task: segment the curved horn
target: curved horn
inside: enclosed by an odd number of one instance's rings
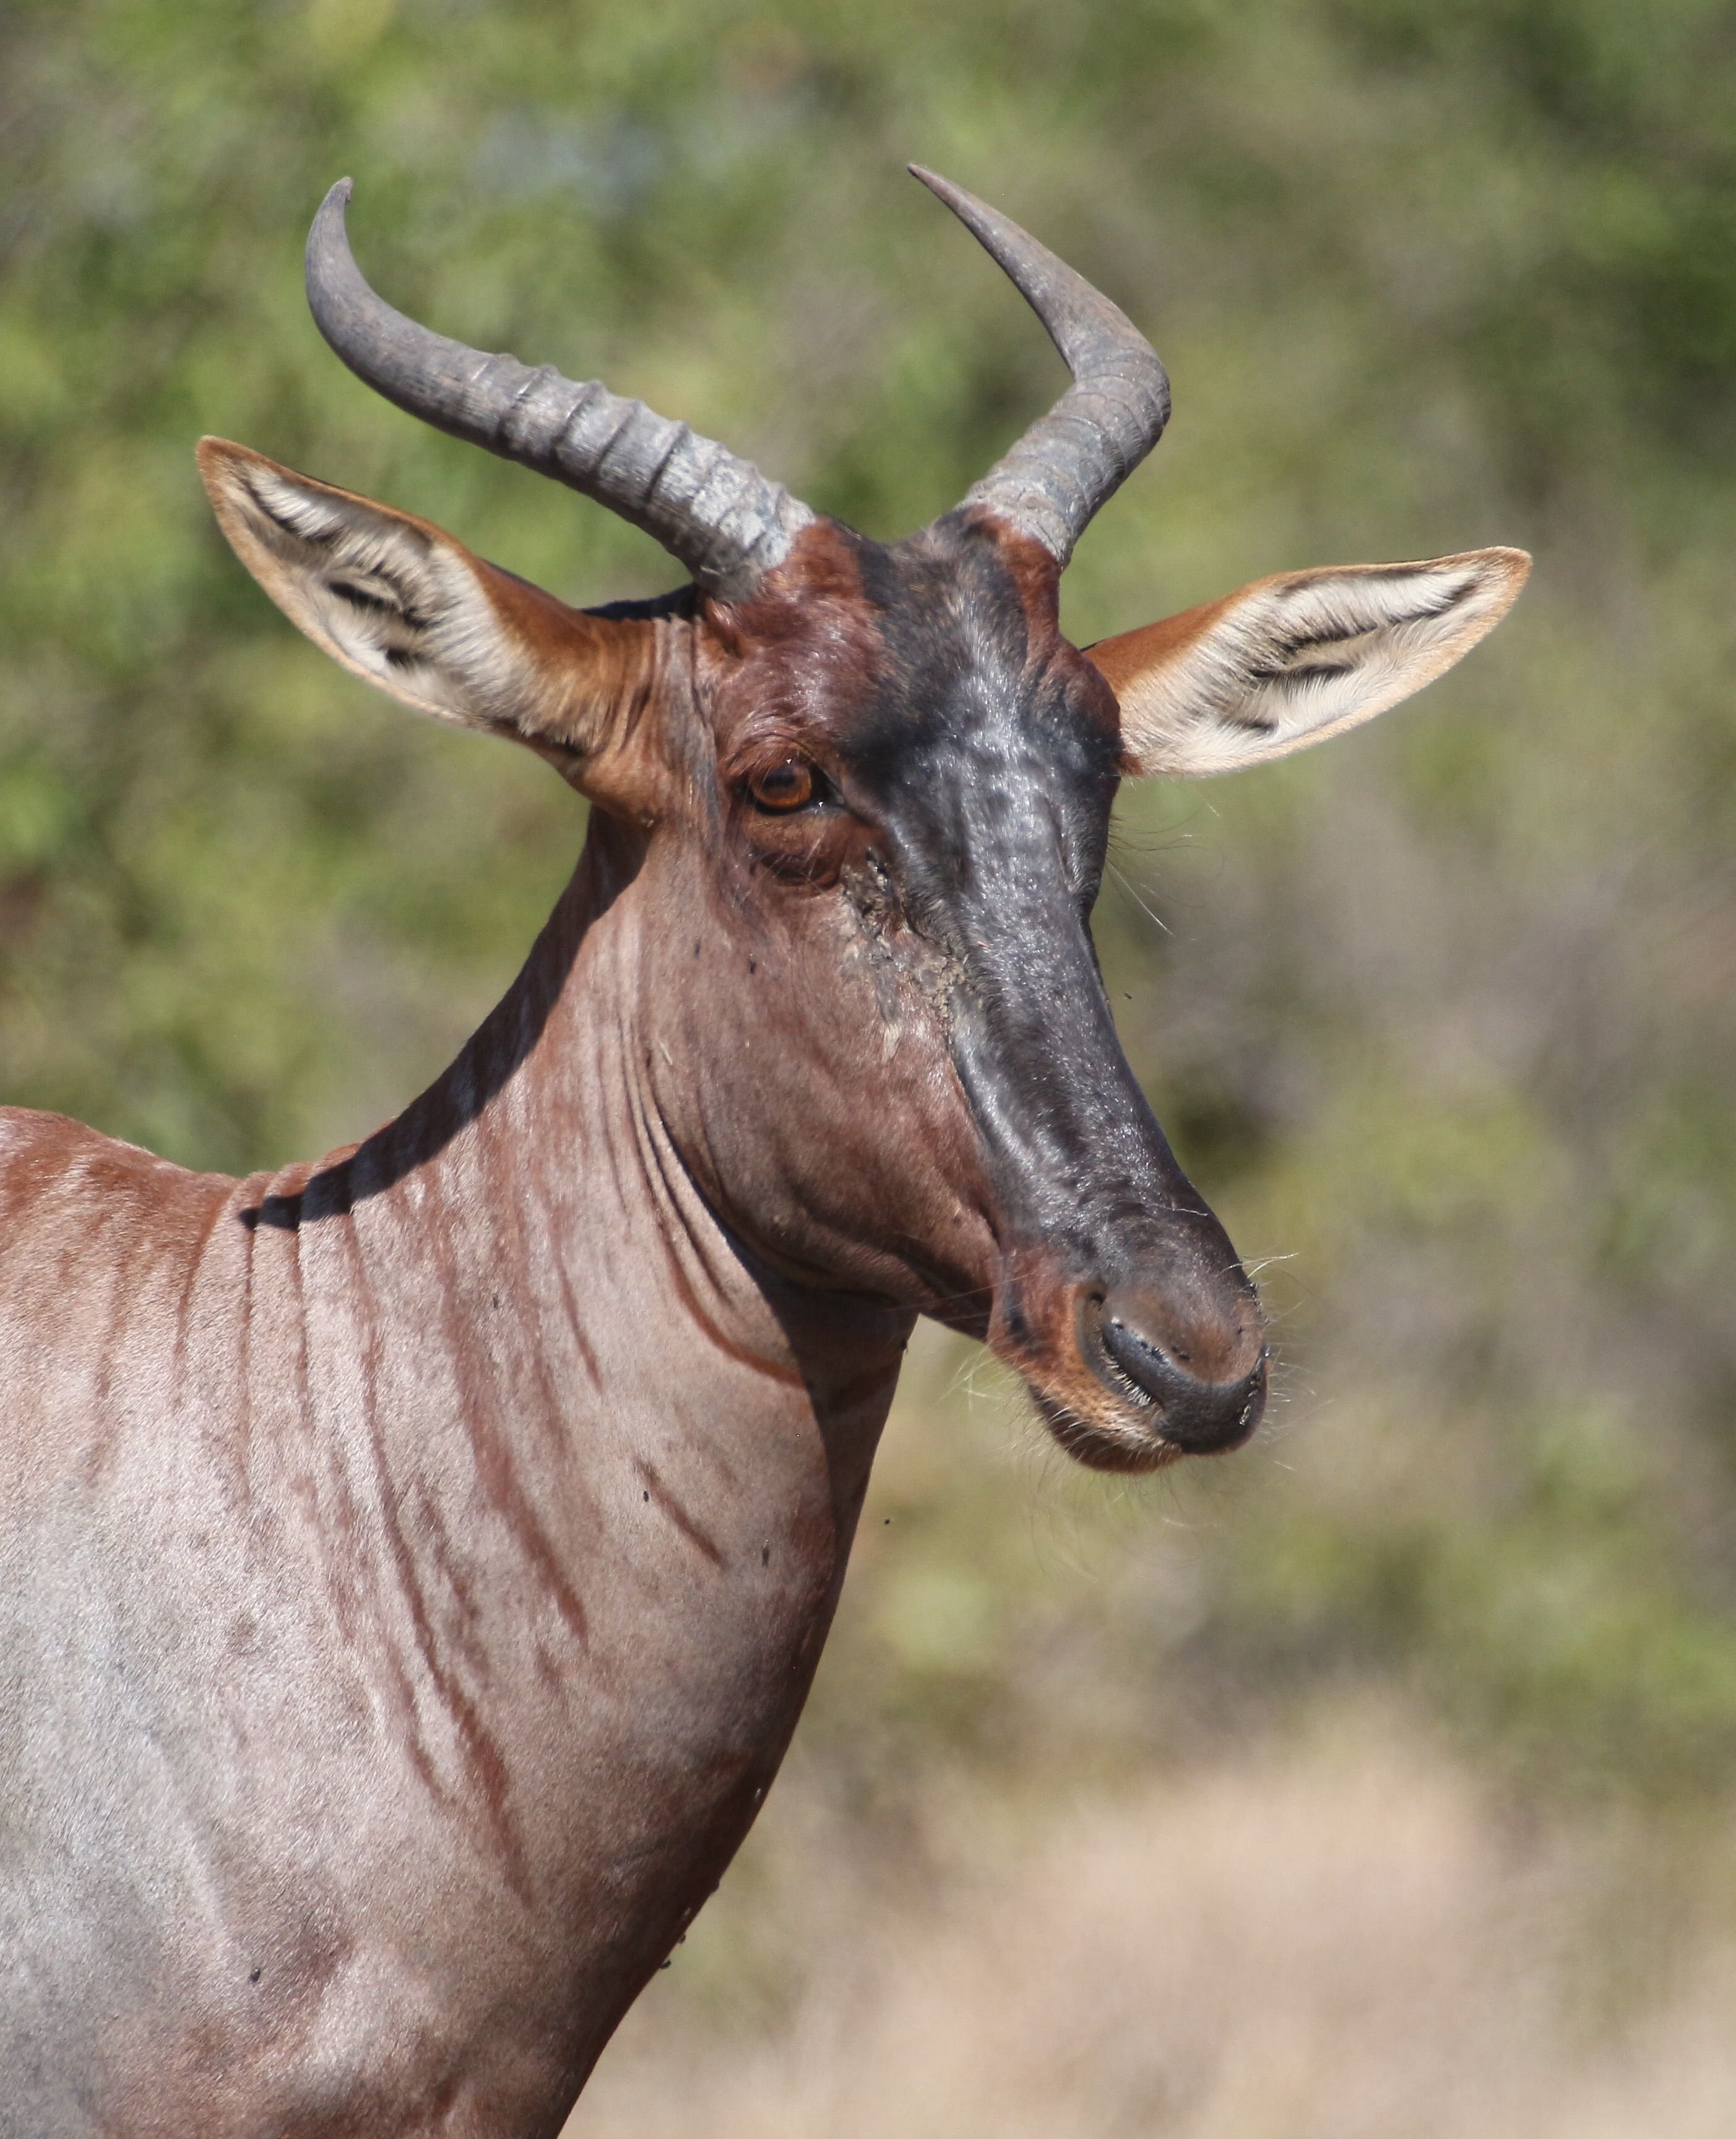
[[[739,597],[785,558],[797,535],[814,516],[807,507],[724,448],[594,382],[575,384],[551,367],[528,368],[510,355],[483,354],[429,330],[388,306],[366,283],[350,253],[345,219],[353,183],[346,178],[331,188],[314,220],[306,249],[306,294],[316,325],[335,352],[361,379],[400,408],[441,429],[570,485],[658,539],[710,593]]]
[[[966,495],[964,503],[984,506],[1040,542],[1064,566],[1092,517],[1156,444],[1169,418],[1170,389],[1166,372],[1151,346],[1114,304],[1025,232],[971,194],[921,166],[910,171],[955,213],[1011,279],[1039,316],[1073,374],[1074,383],[1051,410]]]

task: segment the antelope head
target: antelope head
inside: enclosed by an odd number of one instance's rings
[[[745,1258],[789,1281],[927,1312],[985,1339],[1024,1377],[1056,1437],[1088,1464],[1133,1471],[1244,1441],[1264,1406],[1268,1353],[1259,1303],[1224,1230],[1179,1167],[1119,1047],[1088,932],[1118,781],[1215,775],[1274,759],[1367,721],[1442,673],[1493,627],[1518,595],[1528,561],[1514,550],[1289,573],[1082,650],[1059,629],[1059,580],[1082,531],[1161,436],[1170,407],[1165,370],[1125,316],[1045,248],[970,194],[918,171],[1014,280],[1070,366],[1071,388],[953,511],[885,546],[807,507],[721,448],[604,390],[449,341],[394,311],[363,281],[345,239],[346,181],[327,197],[308,242],[309,297],[326,339],[368,384],[421,419],[572,485],[658,537],[692,580],[661,600],[579,612],[477,558],[433,526],[211,439],[200,450],[218,518],[242,558],[293,622],[345,666],[418,711],[528,745],[589,798],[616,893],[623,1073]]]

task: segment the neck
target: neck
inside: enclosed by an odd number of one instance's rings
[[[599,814],[575,874],[511,988],[446,1072],[400,1116],[341,1162],[342,1194],[353,1212],[376,1197],[429,1237],[447,1292],[488,1301],[488,1315],[526,1315],[572,1360],[550,1359],[575,1417],[640,1407],[660,1420],[747,1421],[775,1412],[806,1415],[821,1437],[841,1506],[858,1493],[914,1315],[848,1292],[821,1291],[790,1281],[765,1265],[707,1202],[662,1116],[638,1012],[644,915],[638,892],[643,839]]]
[[[633,836],[599,820],[571,884],[512,989],[447,1072],[393,1124],[259,1207],[299,1232],[311,1299],[322,1256],[345,1301],[334,1336],[361,1353],[370,1477],[393,1549],[369,1565],[402,1758],[467,1845],[487,1839],[477,1907],[510,1916],[542,1970],[522,2009],[565,2035],[564,2084],[582,2068],[720,1876],[775,1774],[818,1660],[912,1316],[790,1284],[759,1265],[701,1196],[653,1100],[637,1019],[639,849]]]

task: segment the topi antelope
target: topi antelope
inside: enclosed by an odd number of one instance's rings
[[[1358,724],[1442,673],[1504,614],[1528,569],[1516,551],[1291,573],[1080,651],[1058,629],[1058,580],[1084,526],[1160,437],[1170,404],[1164,369],[1121,312],[1040,245],[967,193],[918,172],[1013,279],[1068,361],[1073,385],[956,510],[889,546],[812,511],[720,447],[604,390],[445,340],[384,305],[351,259],[342,184],[321,207],[307,249],[311,308],[337,355],[401,409],[575,487],[658,537],[692,580],[664,598],[579,612],[476,557],[435,527],[212,439],[199,457],[222,531],[274,602],[335,660],[418,711],[527,745],[595,805],[578,870],[506,996],[443,1076],[364,1143],[245,1182],[189,1172],[54,1115],[0,1114],[0,2131],[17,2139],[554,2134],[623,2011],[711,1892],[765,1795],[812,1678],[907,1338],[923,1311],[985,1340],[1022,1374],[1058,1440],[1086,1464],[1135,1471],[1240,1443],[1260,1417],[1267,1369],[1260,1310],[1224,1231],[1181,1172],[1119,1050],[1088,932],[1117,781],[1250,766]]]

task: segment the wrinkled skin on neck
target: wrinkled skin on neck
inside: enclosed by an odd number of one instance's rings
[[[662,923],[642,978],[640,1049],[648,1090],[701,1193],[759,1257],[803,1284],[887,1297],[985,1338],[1029,1379],[1051,1425],[1072,1451],[1104,1467],[1150,1468],[1187,1446],[1229,1446],[1250,1432],[1264,1388],[1259,1308],[1226,1236],[1179,1168],[1120,1051],[1088,932],[1121,763],[1117,707],[1107,684],[1058,629],[1056,566],[1043,551],[979,514],[959,512],[892,548],[822,521],[751,604],[702,607],[672,636],[663,715],[683,791],[643,850],[644,891]],[[1220,1400],[1200,1426],[1157,1370],[1132,1378],[1099,1335],[1107,1300]],[[814,769],[813,800],[786,813],[756,802],[754,778],[794,760]]]

